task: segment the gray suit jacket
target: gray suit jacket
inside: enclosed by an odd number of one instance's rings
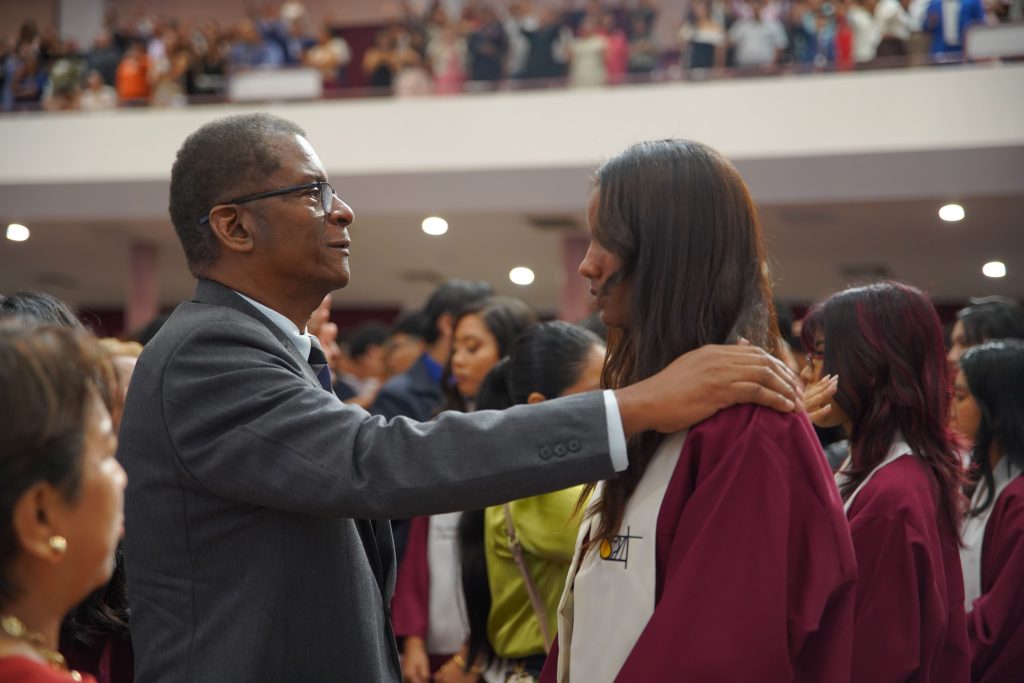
[[[181,305],[141,355],[133,376],[121,426],[118,456],[128,473],[125,550],[137,681],[401,681],[398,657],[388,613],[396,572],[387,517],[408,517],[479,508],[612,475],[603,400],[597,392],[499,412],[442,415],[430,423],[375,417],[321,389],[311,368],[280,329],[232,291],[212,281],[200,281],[194,300]]]

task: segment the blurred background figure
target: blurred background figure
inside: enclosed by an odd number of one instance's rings
[[[973,492],[963,532],[963,545],[960,550],[965,586],[965,604],[971,651],[971,680],[983,682],[1010,681],[1024,670],[1024,588],[1020,580],[1024,571],[1024,452],[1024,339],[990,340],[967,350],[962,356],[955,386],[955,408],[958,429],[974,443],[969,487]]]
[[[1024,339],[1024,308],[1013,299],[997,296],[970,299],[969,305],[959,311],[951,332],[950,346],[947,356],[951,371],[954,375],[959,369],[959,360],[966,350],[989,339],[1000,339],[1009,338]]]
[[[58,651],[59,630],[63,616],[91,592],[107,582],[114,568],[116,547],[123,532],[123,495],[127,477],[115,459],[116,440],[109,412],[115,378],[105,354],[94,339],[82,329],[0,319],[0,419],[2,423],[0,442],[0,680],[72,681],[64,658]],[[75,680],[93,681],[92,676],[75,674]]]
[[[422,311],[421,328],[426,348],[415,363],[405,372],[392,377],[384,384],[370,409],[371,413],[382,415],[389,420],[400,415],[420,421],[430,420],[441,407],[444,399],[442,388],[442,375],[452,352],[454,318],[463,308],[491,295],[493,290],[490,284],[482,281],[451,280],[439,286],[427,301]]]
[[[115,88],[105,82],[100,72],[94,69],[87,74],[85,86],[78,99],[79,107],[86,111],[116,109],[118,97]]]
[[[424,339],[424,318],[422,312],[414,311],[400,316],[392,326],[385,344],[385,365],[388,377],[398,375],[407,371],[417,362],[426,348],[426,343]]]
[[[684,63],[687,69],[707,69],[725,67],[725,62],[727,38],[724,26],[715,19],[711,12],[711,6],[709,0],[697,0],[691,4],[689,18],[680,31],[680,38],[684,53]]]
[[[593,87],[605,85],[608,79],[607,67],[605,59],[608,46],[608,39],[598,31],[599,27],[599,21],[595,16],[585,15],[582,21],[576,35],[568,45],[569,65],[569,86],[574,87]]]
[[[482,510],[463,513],[459,526],[460,566],[469,630],[467,646],[434,679],[440,681],[460,681],[465,669],[490,669],[486,680],[505,680],[504,674],[539,676],[556,628],[556,611],[572,557],[582,514],[577,508],[583,486],[579,486]],[[538,324],[521,335],[501,362],[489,372],[479,392],[477,407],[482,410],[499,410],[600,388],[605,349],[602,340],[588,330],[561,321]],[[510,544],[509,529],[513,529],[517,543]]]
[[[309,47],[305,53],[304,60],[306,64],[320,71],[325,89],[341,87],[345,85],[347,68],[352,59],[351,50],[348,43],[343,37],[333,35],[329,25],[323,25],[317,34],[315,43]]]
[[[782,50],[786,48],[788,41],[785,30],[780,21],[767,12],[767,6],[764,0],[753,0],[749,4],[752,16],[738,19],[729,29],[729,39],[735,47],[735,65],[741,67],[763,67],[777,64]]]
[[[367,78],[368,86],[375,89],[386,89],[390,92],[396,68],[395,43],[390,31],[386,29],[381,29],[375,34],[374,43],[364,54],[362,64],[362,69]]]
[[[496,12],[489,6],[483,6],[478,13],[478,22],[467,38],[467,44],[470,62],[469,71],[469,79],[477,83],[477,87],[494,88],[504,75],[504,63],[509,50],[509,43],[506,31]]]
[[[459,652],[466,638],[468,628],[462,597],[457,536],[457,531],[462,512],[412,518],[404,556],[399,567],[392,607],[392,617],[395,635],[403,640],[403,676],[408,680],[425,683]],[[443,375],[442,384],[446,397],[444,410],[473,411],[478,393],[486,375],[507,353],[516,339],[538,321],[535,312],[521,300],[510,297],[493,297],[465,306],[454,320],[451,357]]]
[[[380,387],[387,375],[385,346],[389,332],[387,326],[376,322],[367,322],[356,326],[342,335],[340,343],[341,355],[337,364],[339,370],[335,383],[335,392],[343,401],[359,397],[361,407],[367,407],[373,403]]]
[[[150,59],[146,51],[144,42],[140,40],[133,40],[119,63],[116,74],[116,85],[119,101],[123,104],[147,104],[151,94],[150,74],[151,68]]]

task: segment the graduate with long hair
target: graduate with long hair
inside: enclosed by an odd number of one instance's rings
[[[457,529],[461,512],[411,519],[405,555],[398,567],[395,591],[391,606],[392,623],[396,637],[403,639],[403,678],[411,683],[426,683],[446,664],[462,661],[459,652],[467,634],[458,567]],[[519,335],[537,322],[537,315],[530,306],[517,298],[497,296],[471,303],[461,309],[454,320],[452,353],[442,375],[445,398],[444,410],[472,411],[481,385],[489,370],[499,362]]]
[[[955,409],[958,429],[975,444],[972,454],[972,481],[973,495],[964,528],[961,560],[965,583],[965,601],[972,660],[971,680],[979,683],[1018,680],[1024,670],[1024,475],[1024,340],[1006,339],[989,341],[969,349],[959,358],[960,369],[955,382]]]
[[[558,642],[545,664],[542,681],[654,681],[658,680],[801,681],[846,681],[849,675],[855,570],[853,550],[836,487],[806,416],[737,405],[684,431],[664,436],[646,431],[628,442],[629,469],[595,486],[559,607]],[[742,337],[777,354],[779,344],[761,232],[754,202],[736,170],[722,155],[701,144],[677,139],[640,143],[607,161],[599,170],[587,206],[592,241],[579,272],[590,281],[602,321],[611,329],[602,385],[613,389],[655,374],[678,356],[706,344],[736,344]]]
[[[556,610],[572,556],[582,515],[575,508],[583,487],[578,486],[462,514],[459,528],[462,583],[469,624],[469,638],[461,657],[476,670],[489,668],[484,678],[505,681],[505,674],[537,677],[542,667],[556,627]],[[599,388],[606,346],[595,334],[579,326],[557,321],[536,325],[518,338],[507,356],[489,372],[477,396],[478,410],[502,410],[517,405],[532,404]],[[457,672],[441,671],[435,679],[442,681],[457,680]],[[514,530],[516,543],[509,541],[509,527]]]
[[[836,391],[827,409],[815,415],[819,427],[841,426],[850,439],[850,456],[836,474],[856,551],[858,573],[852,681],[865,683],[966,681],[969,661],[963,603],[964,591],[959,558],[959,529],[962,517],[961,467],[948,421],[951,392],[940,320],[929,298],[916,288],[893,282],[882,282],[839,292],[828,299],[803,325],[802,336],[814,362],[805,371],[805,381],[818,381],[824,374],[837,376]]]

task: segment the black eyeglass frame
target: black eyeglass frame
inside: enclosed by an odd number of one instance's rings
[[[242,204],[266,198],[318,187],[321,194],[320,201],[325,214],[330,212],[335,194],[333,186],[328,181],[316,181],[311,183],[307,183],[248,195],[224,202],[220,202],[215,206],[237,204]],[[202,225],[209,222],[209,212],[198,220],[198,224]]]

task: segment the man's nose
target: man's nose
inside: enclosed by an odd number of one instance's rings
[[[346,226],[350,225],[354,220],[354,211],[335,193],[332,198],[332,206],[329,215],[330,218]]]

